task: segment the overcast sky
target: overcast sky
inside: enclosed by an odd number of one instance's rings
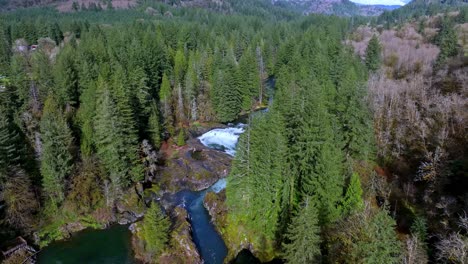
[[[405,2],[402,2],[405,0],[350,0],[353,2],[361,4],[376,5],[405,5]]]

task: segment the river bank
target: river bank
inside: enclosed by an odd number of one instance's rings
[[[170,249],[159,258],[158,263],[201,263],[202,259],[200,253],[205,258],[209,258],[211,253],[205,250],[214,246],[201,247],[201,238],[207,235],[202,233],[211,225],[210,218],[203,205],[204,196],[208,187],[228,175],[231,160],[234,153],[238,137],[242,132],[241,128],[237,128],[234,140],[227,144],[226,137],[232,136],[229,126],[217,124],[206,126],[198,126],[190,130],[190,137],[184,147],[178,147],[174,145],[162,147],[161,158],[164,162],[164,166],[159,166],[153,177],[143,185],[132,187],[126,195],[130,199],[119,201],[114,209],[109,212],[106,223],[95,227],[100,228],[109,227],[112,223],[129,224],[137,222],[144,215],[144,206],[141,211],[136,204],[147,205],[152,201],[157,201],[165,208],[173,223],[172,231],[170,235]],[[129,239],[135,258],[147,263],[152,258],[145,253],[141,241],[137,240],[138,223],[130,225],[133,235]],[[68,239],[75,240],[75,234],[80,237],[81,231],[87,227],[80,223],[66,223],[64,229]],[[190,204],[178,203],[171,203],[165,197],[175,196],[184,198],[184,194],[190,193],[187,198],[193,197]],[[216,232],[212,226],[210,237],[214,237],[215,245],[225,245],[221,238],[216,239]],[[216,146],[209,140],[211,136],[222,138],[222,142]],[[221,247],[221,260],[205,261],[205,263],[222,263],[224,249]],[[45,247],[43,255],[51,256],[50,261],[57,255],[47,253],[50,247]],[[212,131],[216,131],[203,138],[206,140],[199,140],[198,137]],[[197,224],[194,216],[201,217],[203,224]],[[41,255],[39,259],[40,263],[47,263]],[[65,240],[57,243],[67,243],[71,240]],[[135,199],[139,199],[141,203],[134,203]],[[230,132],[223,134],[223,128]],[[101,231],[111,231],[113,227]],[[121,215],[126,217],[115,217]]]

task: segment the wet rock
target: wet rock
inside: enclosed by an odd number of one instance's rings
[[[80,222],[78,220],[77,222],[73,222],[62,225],[59,229],[59,230],[62,234],[63,238],[70,238],[74,232],[75,233],[83,230],[87,227]]]
[[[226,194],[225,190],[223,190],[217,194],[213,192],[208,192],[205,197],[204,202],[204,206],[207,210],[211,217],[211,221],[216,225],[214,226],[222,226],[225,224],[227,215],[227,209],[224,203],[226,198]]]
[[[276,256],[276,252],[272,252],[271,245],[271,241],[263,241],[269,245],[261,245],[255,244],[251,241],[256,241],[255,234],[251,234],[245,227],[239,224],[235,226],[228,222],[228,210],[225,203],[226,199],[226,191],[224,189],[218,193],[210,192],[207,193],[203,202],[204,206],[207,210],[211,217],[212,222],[216,230],[222,237],[228,249],[228,254],[225,260],[227,262],[234,260],[241,250],[249,250],[257,258],[264,262],[270,261]],[[259,248],[263,248],[260,251]]]
[[[145,250],[145,242],[140,238],[139,233],[141,230],[141,221],[131,225],[129,228],[132,232],[132,239],[131,243],[135,256],[135,258],[144,263],[148,263],[171,264],[175,263],[194,264],[201,264],[202,261],[194,243],[192,239],[191,227],[187,219],[188,215],[185,209],[177,206],[172,213],[171,218],[174,224],[170,236],[170,241],[167,249],[159,256],[154,256],[152,253]]]
[[[154,181],[158,183],[163,191],[173,193],[185,189],[199,191],[207,188],[220,179],[226,177],[229,171],[232,158],[225,153],[205,147],[197,138],[193,138],[188,141],[186,146],[174,150],[172,157],[166,158],[165,166],[159,169]]]
[[[118,222],[121,225],[126,225],[135,222],[138,218],[133,214],[129,212],[124,212],[121,216],[121,217]]]
[[[176,207],[174,211],[173,216],[175,220],[174,228],[171,233],[170,248],[159,258],[158,263],[165,264],[179,263],[190,264],[199,264],[203,262],[192,239],[192,232],[190,224],[188,221],[188,215],[185,209],[180,207]]]

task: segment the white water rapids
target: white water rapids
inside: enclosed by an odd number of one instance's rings
[[[245,124],[240,123],[234,126],[226,128],[213,129],[206,133],[202,135],[198,138],[202,144],[210,148],[222,151],[230,155],[230,156],[234,156],[236,152],[236,147],[239,137],[245,130]]]

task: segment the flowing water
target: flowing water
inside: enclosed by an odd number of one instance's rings
[[[204,191],[196,192],[187,190],[179,192],[173,196],[175,204],[182,206],[188,211],[189,221],[192,227],[193,240],[205,264],[221,264],[226,256],[227,254],[227,249],[221,236],[218,234],[210,220],[210,216],[203,205],[203,201],[207,192],[212,191],[216,193],[224,189],[226,185],[226,179],[221,179],[211,187]]]
[[[38,255],[38,263],[51,264],[80,264],[84,263],[91,264],[120,264],[135,263],[131,250],[130,239],[131,235],[127,226],[115,226],[104,230],[86,230],[78,233],[68,240],[55,242],[43,249]],[[224,242],[211,223],[209,214],[203,205],[203,200],[207,192],[212,191],[218,193],[226,187],[226,179],[221,179],[209,188],[203,191],[197,192],[187,190],[181,191],[169,198],[174,204],[182,206],[187,210],[192,228],[194,242],[205,264],[221,264],[228,253]],[[199,137],[200,142],[208,147],[224,152],[234,157],[237,143],[239,136],[244,132],[245,124],[239,124],[222,129],[214,129],[206,133]]]
[[[238,124],[227,128],[223,128],[215,129],[211,130],[199,137],[200,142],[204,145],[210,148],[225,152],[231,156],[235,155],[236,146],[240,135],[245,131],[245,124],[240,123]]]

